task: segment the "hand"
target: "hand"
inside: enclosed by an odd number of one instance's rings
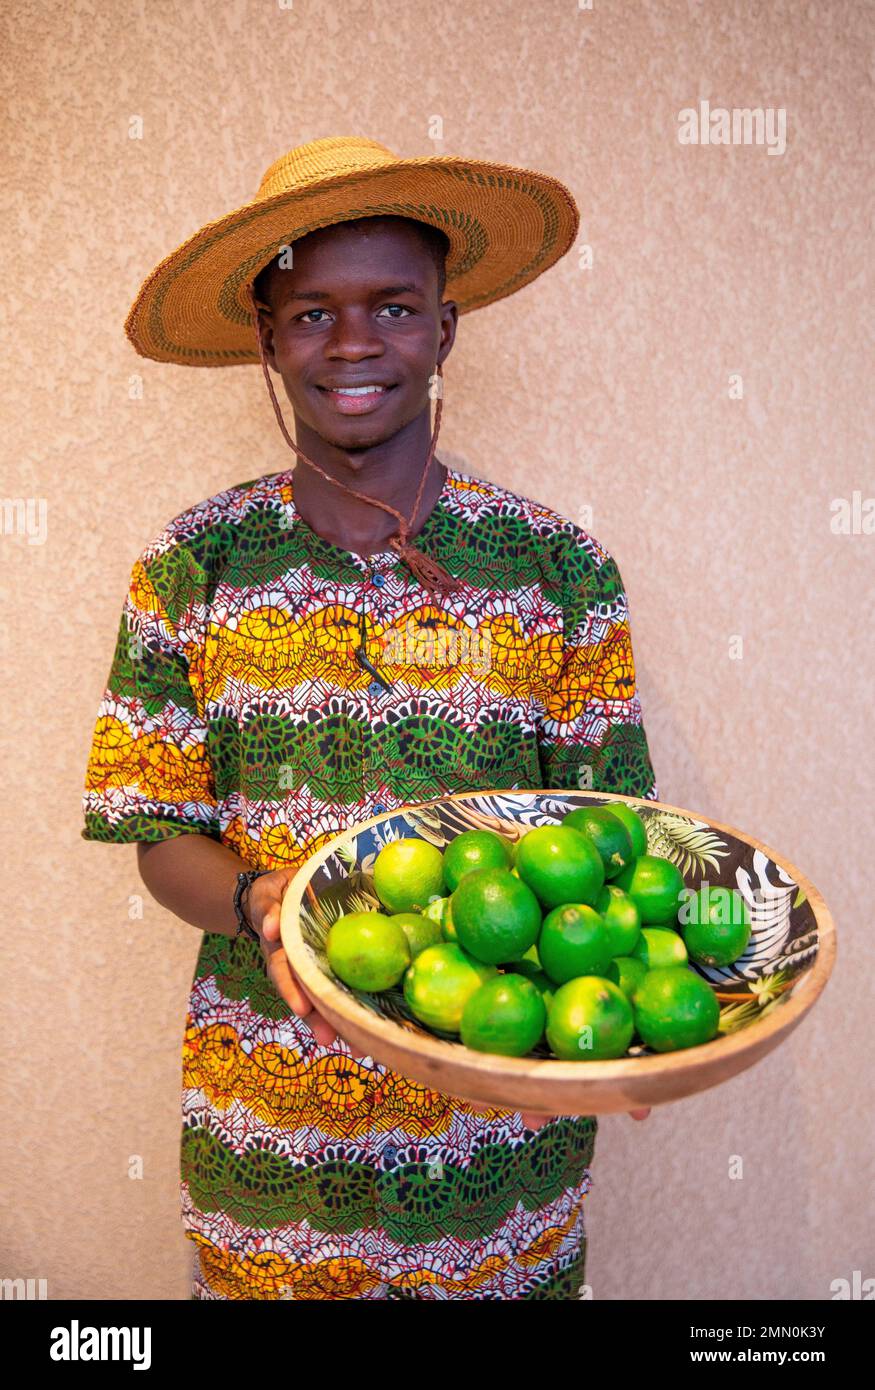
[[[538,1112],[521,1112],[524,1123],[528,1128],[539,1129],[555,1117]],[[644,1120],[651,1114],[651,1106],[632,1110],[627,1112],[634,1120]]]
[[[552,1120],[559,1117],[541,1112],[521,1111],[521,1117],[526,1128],[538,1130]],[[651,1107],[644,1107],[627,1112],[634,1120],[645,1120],[651,1113]],[[490,1107],[479,1105],[473,1102],[468,1102],[476,1113],[485,1113]]]
[[[280,869],[263,875],[253,882],[249,889],[246,904],[247,916],[258,933],[269,977],[277,991],[297,1016],[305,1018],[318,1042],[325,1047],[331,1045],[338,1037],[336,1029],[318,1010],[290,965],[280,939],[280,910],[285,891],[297,871],[296,869]]]

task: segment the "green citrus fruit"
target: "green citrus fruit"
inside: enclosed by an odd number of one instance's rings
[[[389,920],[398,923],[407,938],[411,960],[428,946],[436,944],[442,939],[440,925],[426,914],[408,913],[392,914]]]
[[[541,914],[537,898],[525,882],[515,879],[508,869],[484,868],[471,871],[465,875],[451,897],[453,921],[459,944],[476,959],[496,965],[524,952],[536,942],[541,924]]]
[[[428,1027],[451,1033],[459,1033],[464,1006],[471,994],[489,979],[497,974],[496,969],[473,958],[455,943],[444,942],[428,947],[417,956],[404,975],[404,997],[413,1015]]]
[[[647,841],[645,825],[639,814],[626,803],[617,802],[605,803],[603,809],[609,812],[619,819],[626,829],[630,836],[633,852],[636,857],[643,855],[647,852]]]
[[[518,974],[498,975],[481,985],[468,999],[463,1009],[460,1032],[462,1043],[475,1051],[513,1056],[525,1056],[543,1036],[547,1013],[545,1002],[540,991],[532,981]]]
[[[545,1004],[548,1008],[557,988],[554,982],[550,980],[544,971],[539,968],[532,968],[532,962],[522,960],[509,967],[507,973],[520,975],[530,980],[539,990],[544,998]]]
[[[538,942],[538,953],[544,972],[556,983],[561,985],[577,976],[606,975],[612,958],[610,937],[604,921],[593,908],[585,904],[566,904],[552,910],[544,919]]]
[[[456,941],[458,940],[453,920],[452,907],[452,901],[449,897],[446,901],[446,906],[442,916],[441,929],[443,939],[449,941]]]
[[[511,869],[512,853],[510,842],[495,832],[484,830],[464,831],[449,843],[443,855],[445,880],[450,892],[454,891],[465,874],[477,868],[500,868]]]
[[[748,905],[737,890],[709,885],[700,889],[681,906],[678,919],[683,925],[683,936],[690,958],[698,963],[719,966],[725,966],[737,960],[746,950],[751,934],[751,921]]]
[[[433,896],[423,909],[421,914],[441,926],[449,898],[446,896]]]
[[[433,897],[442,895],[444,890],[442,853],[434,846],[417,838],[402,838],[388,843],[376,856],[373,871],[374,887],[380,902],[393,913],[423,911]]]
[[[642,980],[648,972],[648,968],[643,961],[635,957],[625,956],[617,956],[612,960],[608,973],[608,978],[618,985],[626,996],[631,1000]]]
[[[500,963],[510,968],[522,963],[530,964],[538,970],[540,967],[540,962],[537,950],[537,945],[533,944],[524,952],[518,953],[508,961]]]
[[[396,920],[376,912],[361,912],[344,915],[331,926],[327,935],[326,952],[330,968],[344,983],[355,989],[371,992],[386,990],[398,983],[411,961],[411,954],[406,934]]]
[[[589,838],[595,846],[602,860],[606,879],[613,879],[634,860],[635,856],[630,835],[626,828],[613,813],[603,807],[580,807],[565,816],[561,824],[578,830]]]
[[[629,954],[642,961],[648,969],[653,969],[687,964],[688,955],[684,940],[680,933],[667,927],[646,927],[641,930],[639,939]]]
[[[600,855],[591,841],[577,830],[562,825],[537,827],[527,832],[516,845],[515,865],[523,882],[528,885],[548,910],[566,903],[580,903],[593,906],[604,882],[604,870]]]
[[[570,980],[557,989],[549,1006],[546,1030],[547,1041],[558,1059],[583,1061],[615,1058],[625,1054],[634,1033],[634,1018],[631,1004],[619,986],[606,978],[595,976],[581,976]]]
[[[603,919],[607,928],[612,949],[612,956],[628,956],[639,938],[641,925],[640,914],[636,905],[626,892],[614,884],[606,884],[596,902],[596,909]]]
[[[683,877],[676,865],[661,857],[643,853],[617,877],[616,884],[628,893],[637,906],[644,925],[663,924],[676,916],[684,889]]]
[[[702,977],[686,966],[672,966],[649,971],[637,989],[633,1003],[635,1026],[644,1043],[658,1052],[668,1052],[702,1044],[714,1038],[718,1031],[720,1012],[718,1001],[712,989]]]

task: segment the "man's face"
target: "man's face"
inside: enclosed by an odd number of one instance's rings
[[[271,313],[261,313],[267,362],[280,374],[297,419],[333,446],[348,450],[370,448],[392,437],[428,407],[428,387],[438,362],[443,362],[452,348],[457,320],[457,304],[439,302],[437,267],[414,230],[396,222],[371,217],[362,224],[336,224],[293,242],[293,268],[273,270],[270,287]],[[384,388],[376,393],[345,395],[335,388],[375,386]]]

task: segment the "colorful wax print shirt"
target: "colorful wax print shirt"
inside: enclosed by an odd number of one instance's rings
[[[391,549],[364,558],[323,540],[296,512],[292,470],[237,484],[175,517],[135,562],[87,767],[83,838],[118,843],[157,841],[188,832],[213,837],[258,869],[300,865],[329,838],[374,815],[453,792],[498,788],[591,788],[651,798],[657,795],[636,687],[626,598],[615,562],[592,537],[561,515],[511,491],[452,469],[415,543],[463,582],[460,592],[434,600]],[[194,1295],[206,1299],[341,1298],[577,1298],[586,1256],[582,1201],[590,1187],[596,1117],[558,1117],[533,1133],[516,1112],[478,1109],[411,1081],[337,1041],[322,1047],[271,986],[258,943],[205,932],[192,985],[183,1051],[182,1203],[185,1231],[197,1248]],[[357,663],[359,644],[385,685]]]

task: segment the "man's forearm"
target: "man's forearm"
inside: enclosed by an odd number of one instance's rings
[[[185,833],[162,841],[138,844],[138,866],[141,877],[153,898],[182,920],[204,931],[234,936],[238,930],[233,901],[237,873],[255,867],[243,860],[231,849],[204,835]]]

